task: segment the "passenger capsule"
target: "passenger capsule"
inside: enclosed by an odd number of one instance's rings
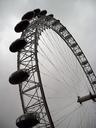
[[[84,53],[81,51],[75,54],[78,56],[80,56]]]
[[[45,20],[47,21],[51,21],[53,17],[47,16]]]
[[[11,76],[9,78],[9,82],[12,84],[20,84],[20,83],[25,81],[25,79],[26,81],[29,76],[29,73],[27,71],[21,70],[19,70],[11,74]]]
[[[64,26],[60,28],[59,32],[62,32],[66,30],[66,26],[65,28]]]
[[[48,13],[47,12],[46,10],[42,10],[40,13],[40,16],[44,16]]]
[[[9,48],[11,52],[16,52],[24,48],[24,46],[28,43],[23,39],[18,39],[16,40],[11,44]]]
[[[25,13],[22,18],[22,20],[26,20],[24,19],[28,20],[32,19],[34,16],[34,11],[30,11],[26,13]]]
[[[87,72],[89,75],[93,73],[92,69]]]
[[[46,16],[53,17],[55,16],[53,14],[50,14]]]
[[[40,9],[38,8],[39,9],[35,9],[34,12],[34,16],[38,16],[40,13]]]
[[[73,36],[71,34],[67,34],[69,35],[65,36],[65,39],[68,40]]]
[[[35,126],[39,123],[39,114],[35,112],[33,113],[27,113],[23,115],[22,115],[18,118],[17,118],[16,122],[16,126],[20,128],[31,128]]]
[[[82,65],[85,65],[89,62],[86,60],[82,62]]]
[[[96,84],[96,81],[93,81],[92,84]]]
[[[76,47],[77,45],[77,43],[73,43],[72,45],[71,43],[71,47]]]
[[[29,21],[27,20],[23,20],[17,24],[14,29],[16,33],[17,31],[17,33],[21,32],[26,29],[29,24]]]
[[[57,20],[53,22],[52,25],[55,26],[59,24],[60,22],[60,20]]]

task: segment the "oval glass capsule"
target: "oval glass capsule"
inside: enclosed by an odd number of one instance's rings
[[[46,10],[42,10],[40,13],[40,16],[43,16],[47,14],[47,11]]]
[[[37,16],[40,14],[40,9],[39,8],[34,10],[34,15]]]
[[[10,45],[9,50],[12,52],[17,52],[24,48],[27,43],[24,39],[18,39],[16,40]]]
[[[53,14],[50,14],[46,16],[53,17],[55,16]]]
[[[22,18],[22,20],[26,20],[25,19],[29,20],[33,18],[34,16],[34,11],[30,11],[26,13],[25,13]]]
[[[33,113],[27,113],[23,115],[22,115],[18,118],[17,118],[16,122],[16,126],[20,128],[28,128],[36,126],[39,122],[39,117],[37,113],[35,112]]]
[[[14,29],[16,33],[17,32],[18,33],[24,31],[27,27],[29,25],[29,21],[27,20],[23,20],[17,24]]]
[[[9,78],[9,82],[12,84],[19,84],[27,80],[29,76],[29,73],[27,71],[21,70],[19,70],[11,74],[11,76]]]

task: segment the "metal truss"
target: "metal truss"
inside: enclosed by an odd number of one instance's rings
[[[94,95],[96,92],[96,77],[86,57],[81,49],[73,37],[66,28],[61,24],[59,20],[56,19],[49,16],[43,16],[40,18],[34,18],[34,19],[30,21],[30,24],[24,32],[22,33],[21,38],[27,41],[27,45],[19,52],[18,51],[17,64],[18,70],[20,69],[24,69],[28,70],[29,73],[30,71],[30,77],[24,82],[19,85],[20,95],[23,109],[24,113],[26,113],[34,111],[34,112],[38,112],[40,116],[40,122],[39,127],[42,128],[55,128],[54,124],[52,120],[50,112],[48,108],[47,102],[45,96],[43,88],[42,81],[40,76],[40,72],[38,62],[38,44],[39,38],[42,32],[48,28],[54,30],[65,42],[71,50],[79,62],[92,88]]]

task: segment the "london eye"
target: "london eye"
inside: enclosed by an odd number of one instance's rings
[[[17,52],[17,71],[11,74],[9,78],[9,82],[14,85],[17,84],[19,85],[20,96],[23,112],[21,116],[17,118],[16,123],[17,127],[22,128],[29,128],[33,127],[38,128],[95,128],[96,126],[96,94],[96,77],[86,57],[80,47],[76,41],[67,29],[66,27],[61,24],[60,20],[54,18],[54,14],[47,14],[46,10],[35,9],[35,10],[28,12],[22,16],[21,20],[15,27],[15,32],[22,32],[21,37],[17,39],[11,44],[9,48],[11,52]]]

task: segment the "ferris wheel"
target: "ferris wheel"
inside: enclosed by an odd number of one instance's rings
[[[33,128],[31,127],[40,128],[96,128],[96,104],[95,100],[96,96],[96,77],[86,57],[80,47],[75,40],[68,30],[60,22],[60,20],[55,19],[53,14],[47,15],[47,10],[34,9],[36,10],[31,11],[27,13],[23,16],[21,21],[15,26],[15,30],[18,34],[18,32],[22,32],[21,37],[16,40],[11,44],[9,48],[11,52],[18,52],[17,59],[17,71],[11,74],[8,81],[12,84],[19,84],[19,87],[21,102],[24,114],[17,118],[16,123],[17,127],[22,128]]]

